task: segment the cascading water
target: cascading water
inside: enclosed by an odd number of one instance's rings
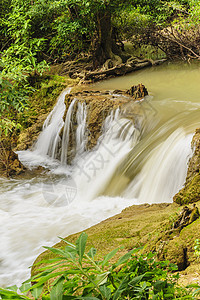
[[[69,107],[67,112],[65,121],[64,125],[63,134],[62,144],[61,151],[61,162],[62,164],[66,164],[67,160],[68,145],[69,141],[69,137],[71,125],[71,118],[73,111],[74,105],[77,100],[76,97],[71,103]]]
[[[171,202],[173,194],[177,192],[184,183],[188,160],[191,155],[191,134],[199,125],[199,92],[194,102],[182,101],[168,97],[166,88],[166,99],[156,96],[149,104],[146,100],[139,104],[144,112],[136,124],[117,109],[112,111],[105,120],[100,138],[92,151],[85,151],[87,142],[87,106],[75,99],[70,103],[64,123],[65,106],[64,99],[69,90],[62,93],[55,107],[46,119],[43,129],[33,150],[19,152],[20,159],[30,169],[40,165],[47,169],[46,173],[24,179],[0,179],[0,231],[1,241],[0,264],[0,285],[6,286],[19,283],[26,279],[29,275],[28,267],[32,264],[37,255],[43,250],[42,245],[49,246],[58,241],[57,236],[65,236],[85,229],[119,212],[124,208],[133,204],[167,202]],[[72,163],[68,165],[68,155],[69,143],[72,126],[72,118],[76,118],[75,145],[75,152]],[[154,79],[151,72],[152,83],[144,83],[148,86],[153,86]],[[153,115],[148,114],[153,106]],[[180,111],[185,111],[181,116],[177,115]],[[145,70],[145,75],[152,71]],[[61,131],[63,136],[61,141]]]
[[[187,171],[187,162],[192,154],[191,144],[192,138],[192,134],[186,135],[183,129],[179,128],[172,133],[167,139],[153,150],[150,156],[146,158],[146,162],[140,173],[135,177],[124,193],[125,197],[131,197],[137,198],[139,204],[146,203],[149,198],[148,203],[162,203],[167,201],[165,200],[170,200],[179,190],[183,183],[186,177]]]
[[[86,123],[87,115],[87,108],[85,103],[78,103],[78,108],[76,118],[77,116],[77,120],[76,139],[76,151],[77,155],[81,155],[84,151],[86,146],[87,140],[87,127]]]
[[[43,130],[39,137],[35,146],[35,151],[39,153],[37,154],[43,155],[47,155],[54,158],[55,157],[56,149],[57,149],[60,138],[59,134],[64,124],[63,118],[65,110],[65,98],[66,94],[69,94],[71,90],[72,89],[68,88],[61,93],[56,104],[54,108],[48,116],[44,123],[43,128]]]

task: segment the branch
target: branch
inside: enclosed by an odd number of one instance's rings
[[[180,46],[181,46],[186,49],[190,52],[194,54],[194,56],[198,58],[199,60],[200,58],[200,56],[191,49],[186,46],[178,41],[178,40],[173,39],[168,36],[163,35],[159,33],[158,34],[166,39],[167,39],[179,45]]]

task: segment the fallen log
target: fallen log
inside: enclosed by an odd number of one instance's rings
[[[108,69],[103,69],[96,71],[89,72],[85,73],[83,78],[85,82],[86,81],[91,80],[91,81],[95,81],[107,78],[108,77],[112,77],[125,75],[125,74],[148,67],[154,65],[158,65],[166,61],[166,59],[158,60],[154,61],[146,59],[146,60],[137,61],[132,61],[118,65],[112,68]]]

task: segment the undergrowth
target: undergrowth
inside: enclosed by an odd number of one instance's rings
[[[173,272],[178,268],[167,261],[157,262],[153,253],[149,253],[148,255],[138,254],[140,248],[131,250],[121,257],[115,263],[110,263],[119,249],[115,249],[106,255],[102,260],[95,261],[96,248],[92,248],[86,252],[87,233],[82,233],[74,244],[62,239],[67,245],[62,249],[44,247],[54,253],[55,257],[50,259],[41,261],[37,265],[38,269],[38,273],[22,284],[20,288],[13,286],[6,288],[0,288],[0,293],[1,299],[33,299],[29,298],[30,292],[34,299],[67,300],[74,299],[97,300],[137,299],[142,300],[150,299],[154,300],[159,299],[196,299],[198,287],[190,287],[190,289],[177,287],[178,274]],[[40,268],[40,264],[46,265]],[[192,294],[192,288],[196,289]]]

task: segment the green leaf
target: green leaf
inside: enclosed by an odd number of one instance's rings
[[[111,292],[110,288],[106,287],[106,285],[102,285],[104,286],[100,286],[100,290],[103,295],[104,296],[106,300],[109,300],[111,297]]]
[[[7,299],[16,299],[14,300],[21,299],[26,299],[30,300],[30,298],[23,295],[20,295],[13,291],[8,290],[6,289],[0,288],[0,295],[2,299],[2,300]]]
[[[43,284],[42,286],[35,288],[32,290],[31,291],[32,296],[36,299],[38,299],[39,298],[41,294],[43,289]]]
[[[113,300],[115,300],[119,299],[119,298],[124,290],[128,288],[127,287],[129,282],[129,277],[131,276],[127,275],[126,277],[122,279],[117,290],[116,291],[113,296]]]
[[[78,296],[65,295],[64,294],[62,299],[64,300],[68,300],[79,299],[83,299],[81,298],[76,297]]]
[[[81,298],[76,298],[78,299],[91,300],[100,300],[100,298],[92,297],[79,297]]]
[[[31,267],[39,265],[44,263],[47,264],[51,264],[58,261],[62,260],[62,258],[61,257],[57,257],[57,258],[50,259],[42,260],[39,262],[32,265]]]
[[[69,254],[68,253],[68,252],[63,251],[63,250],[50,247],[44,247],[44,248],[49,250],[54,253],[61,256],[66,259],[67,257],[68,259],[71,258]]]
[[[79,237],[76,242],[76,249],[79,256],[79,261],[81,264],[85,250],[85,248],[88,236],[87,234],[83,232]]]
[[[11,286],[10,286],[5,289],[7,289],[13,291],[17,293],[18,287],[15,285]]]
[[[89,251],[88,254],[88,256],[94,260],[94,256],[96,255],[97,250],[96,249],[92,247]]]
[[[63,271],[58,271],[60,272],[56,272],[43,277],[38,279],[38,282],[32,286],[28,289],[25,291],[28,292],[30,290],[34,289],[42,285],[50,279],[60,275],[63,275]]]
[[[105,256],[103,262],[102,261],[102,266],[105,266],[110,259],[115,256],[117,252],[119,249],[120,248],[117,248],[113,250]]]
[[[143,274],[138,276],[137,276],[132,279],[128,284],[130,286],[134,286],[138,284],[145,276],[145,274]]]
[[[61,276],[57,281],[55,285],[53,287],[50,294],[50,300],[62,300],[63,298],[63,286],[64,280],[65,280],[63,276]]]
[[[129,260],[132,254],[138,251],[138,249],[134,249],[130,251],[124,255],[120,258],[119,259],[112,267],[112,269],[116,268],[117,267],[122,264],[123,264]]]
[[[73,260],[75,260],[77,252],[76,249],[75,249],[70,246],[66,246],[64,251],[67,255],[68,256]]]
[[[107,281],[108,276],[110,273],[111,272],[106,272],[102,274],[97,274],[97,275],[93,281],[98,285],[100,286],[101,285],[105,284]]]
[[[31,284],[26,282],[24,282],[19,289],[21,289],[19,290],[23,293],[28,290],[29,290],[29,289],[31,286]]]

